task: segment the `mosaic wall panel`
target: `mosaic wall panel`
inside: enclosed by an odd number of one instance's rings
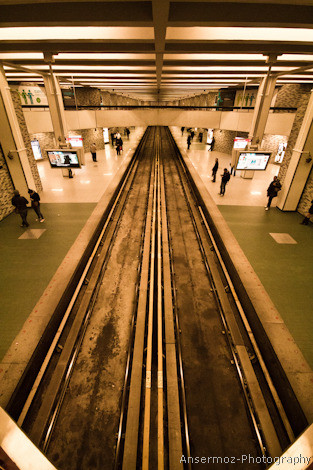
[[[53,132],[48,132],[46,133],[42,133],[30,134],[31,141],[32,140],[38,140],[41,149],[42,155],[44,159],[47,159],[46,149],[51,149],[56,148],[55,138]]]
[[[43,189],[38,170],[36,162],[33,155],[30,136],[27,127],[23,112],[19,95],[15,90],[11,90],[11,95],[21,132],[24,143],[27,153],[28,160],[30,165],[32,176],[33,176],[36,188],[31,188],[35,190],[40,191]]]
[[[11,213],[13,212],[14,208],[11,203],[11,200],[13,196],[13,192],[14,188],[12,180],[7,166],[5,160],[2,149],[0,145],[0,189],[1,187],[0,194],[0,220],[1,220]]]

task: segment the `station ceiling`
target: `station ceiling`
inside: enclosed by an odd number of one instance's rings
[[[143,100],[174,100],[218,89],[255,84],[270,70],[270,74],[279,74],[277,83],[313,83],[313,0],[244,0],[198,1],[186,0],[119,1],[83,0],[0,0],[0,55],[9,81],[34,81],[39,83],[43,80],[36,72],[48,72],[50,60],[54,71],[67,84],[91,86],[120,93]]]

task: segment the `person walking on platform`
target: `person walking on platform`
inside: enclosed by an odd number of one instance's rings
[[[215,163],[212,169],[212,178],[213,176],[212,182],[216,182],[216,175],[218,168],[219,164],[218,162],[218,158],[216,158],[215,161]]]
[[[38,219],[36,219],[43,223],[45,219],[44,218],[41,212],[40,207],[40,197],[38,193],[31,189],[29,189],[28,192],[30,196],[31,200],[31,205],[38,217]]]
[[[187,138],[187,149],[189,150],[190,149],[191,141],[191,135],[189,134]]]
[[[129,140],[130,131],[129,128],[125,128],[125,132],[127,136],[128,140]]]
[[[93,161],[96,162],[97,162],[96,148],[96,144],[94,143],[93,143],[90,148],[92,156]]]
[[[183,137],[183,135],[185,127],[181,127],[181,132]]]
[[[311,207],[309,208],[307,213],[305,217],[301,223],[301,224],[306,225],[308,225],[310,220],[310,218],[313,214],[313,199],[311,202]]]
[[[277,195],[282,186],[281,185],[280,181],[277,176],[274,176],[273,180],[270,184],[267,190],[268,202],[266,207],[265,205],[265,210],[269,210],[271,205],[272,199],[275,197],[277,197]]]
[[[224,172],[223,172],[221,181],[220,192],[219,194],[222,196],[224,196],[225,193],[226,185],[230,179],[230,175],[228,170],[226,169],[228,168],[224,168]]]
[[[27,207],[28,201],[25,197],[21,196],[18,190],[14,190],[14,195],[11,201],[12,205],[17,209],[15,209],[16,213],[20,214],[20,215],[22,219],[22,223],[21,227],[28,227],[29,225],[27,221]]]

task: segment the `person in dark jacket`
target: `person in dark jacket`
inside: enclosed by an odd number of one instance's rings
[[[311,218],[313,214],[313,199],[311,202],[311,207],[309,208],[307,213],[305,217],[301,223],[301,224],[306,225],[308,225],[310,220],[310,216]]]
[[[227,169],[225,167],[223,172],[221,181],[220,192],[219,194],[224,197],[226,185],[230,179],[230,175]]]
[[[41,212],[40,207],[40,197],[38,193],[31,189],[29,189],[28,192],[30,196],[31,200],[31,205],[38,217],[38,219],[41,223],[42,222],[45,220]]]
[[[211,143],[209,145],[208,149],[209,151],[213,151],[215,142],[215,139],[213,135]]]
[[[271,205],[272,199],[275,197],[277,197],[278,191],[281,190],[281,186],[282,188],[280,181],[277,176],[274,176],[273,180],[270,184],[267,190],[268,202],[266,207],[265,205],[265,210],[269,210]]]
[[[215,161],[215,163],[212,169],[212,174],[213,180],[211,181],[215,182],[216,180],[216,175],[218,168],[219,164],[218,162],[218,158],[216,158]]]
[[[191,135],[189,134],[187,138],[187,149],[189,150],[190,149],[191,141]]]
[[[15,208],[16,213],[20,214],[20,215],[22,219],[22,223],[21,227],[28,227],[29,225],[27,221],[27,207],[28,201],[25,197],[21,196],[18,190],[14,190],[14,195],[11,201],[13,203],[12,204]]]

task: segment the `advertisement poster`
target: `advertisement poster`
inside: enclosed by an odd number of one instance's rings
[[[74,135],[70,136],[66,139],[72,146],[73,147],[83,147],[83,139],[81,135]]]
[[[105,144],[109,143],[110,139],[109,141],[109,135],[108,128],[103,128],[103,134],[104,142]]]
[[[275,157],[275,162],[278,163],[282,163],[283,159],[285,155],[287,144],[287,142],[282,142],[281,144],[280,142],[277,153]]]
[[[211,144],[213,139],[213,129],[208,129],[207,136],[207,144]]]
[[[19,85],[17,88],[21,101],[21,104],[24,106],[30,105],[33,106],[39,106],[48,105],[48,102],[44,87],[24,85]]]
[[[233,148],[236,149],[245,149],[247,145],[251,142],[251,139],[248,139],[237,137],[234,139],[234,143]]]
[[[43,157],[41,151],[40,145],[38,140],[32,140],[31,143],[33,153],[35,160],[39,160],[43,159]]]

